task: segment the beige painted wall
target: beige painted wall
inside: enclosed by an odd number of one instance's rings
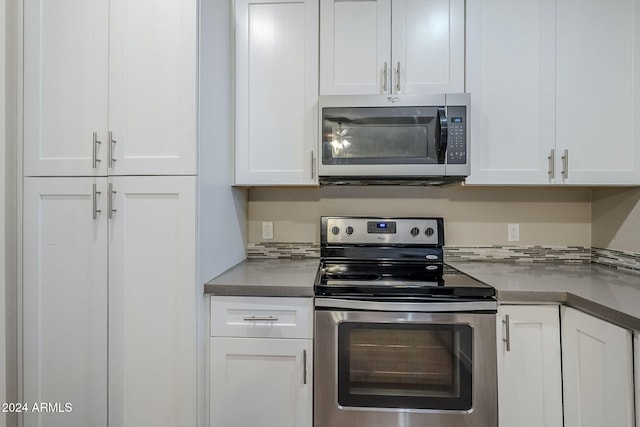
[[[466,187],[458,186],[441,188],[419,187],[332,187],[310,188],[252,188],[249,192],[248,217],[248,241],[252,243],[261,242],[261,221],[274,221],[274,242],[319,242],[319,217],[323,215],[439,216],[445,217],[446,244],[450,246],[513,245],[591,246],[591,190],[583,188]],[[520,242],[507,242],[507,227],[509,223],[520,223]]]
[[[640,189],[597,189],[593,191],[592,208],[592,241],[594,247],[604,248],[640,254]]]

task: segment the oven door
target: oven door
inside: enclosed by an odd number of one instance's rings
[[[495,314],[487,312],[467,313],[380,311],[364,311],[324,308],[317,308],[316,313],[314,426],[350,427],[367,426],[393,427],[400,426],[437,425],[443,427],[463,426],[470,427],[495,427],[497,422],[496,347]]]

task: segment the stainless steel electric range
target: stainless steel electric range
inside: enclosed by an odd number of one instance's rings
[[[315,284],[315,352],[314,425],[318,427],[389,427],[438,426],[497,427],[496,324],[495,289],[444,264],[444,222],[438,218],[321,217],[321,261]]]

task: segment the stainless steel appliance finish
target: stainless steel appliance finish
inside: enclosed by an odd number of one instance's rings
[[[316,333],[315,342],[316,352],[314,386],[314,426],[319,427],[407,427],[428,426],[451,427],[497,427],[496,343],[495,315],[485,314],[461,313],[435,313],[411,311],[396,311],[393,307],[390,311],[364,311],[340,309],[315,311]],[[337,380],[339,376],[339,326],[350,324],[370,326],[381,325],[411,326],[427,328],[431,325],[465,325],[473,329],[473,359],[471,369],[471,404],[469,408],[452,410],[435,408],[426,408],[371,406],[356,407],[341,403],[338,396],[339,384]]]
[[[497,395],[495,315],[497,308],[494,289],[445,265],[443,257],[444,227],[442,218],[398,218],[322,217],[321,222],[321,263],[316,280],[315,299],[314,425],[318,427],[413,427],[421,426],[458,427],[497,427]]]
[[[364,184],[381,184],[398,181],[428,184],[460,181],[470,174],[468,131],[470,97],[468,93],[458,94],[413,95],[321,96],[319,102],[321,134],[319,140],[319,176],[321,184],[334,185],[355,183]]]

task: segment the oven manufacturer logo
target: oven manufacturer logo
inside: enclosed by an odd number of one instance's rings
[[[388,98],[387,96],[387,101],[391,103],[395,103],[400,102],[400,97],[394,96],[389,96]]]

